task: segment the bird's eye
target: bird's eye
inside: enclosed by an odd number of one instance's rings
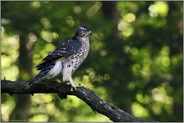
[[[87,30],[80,30],[81,33],[83,33]]]

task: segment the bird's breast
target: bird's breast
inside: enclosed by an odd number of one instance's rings
[[[75,53],[68,58],[68,60],[63,64],[65,64],[64,67],[71,70],[71,73],[74,73],[77,68],[83,63],[87,56],[89,51],[89,46],[82,45],[84,46],[80,47],[82,48],[80,49]]]

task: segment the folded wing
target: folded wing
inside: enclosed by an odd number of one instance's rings
[[[41,62],[37,67],[36,65],[37,70],[41,70],[45,67],[51,64],[55,61],[61,58],[70,56],[71,55],[77,52],[82,46],[82,45],[79,41],[75,40],[71,39],[73,40],[69,40],[58,47],[54,50],[42,60],[42,64]]]

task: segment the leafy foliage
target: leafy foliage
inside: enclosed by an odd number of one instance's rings
[[[27,48],[31,48],[33,52],[33,64],[35,66],[49,53],[58,45],[71,38],[74,34],[77,26],[84,23],[90,26],[93,34],[90,38],[91,48],[90,53],[86,60],[74,75],[74,81],[92,89],[97,95],[106,100],[113,103],[120,108],[141,118],[159,121],[183,121],[183,86],[182,82],[183,78],[182,74],[183,50],[183,19],[182,21],[183,9],[182,2],[116,2],[109,6],[115,6],[116,10],[113,14],[112,18],[105,16],[105,12],[108,2],[48,2],[35,1],[25,2],[8,2],[2,1],[2,17],[1,21],[2,27],[2,78],[15,80],[20,72],[23,77],[23,73],[19,71],[17,59],[19,54],[19,48],[22,41],[19,37],[22,35],[26,35]],[[95,114],[84,102],[74,97],[69,97],[65,100],[61,100],[57,95],[51,94],[39,94],[31,97],[31,102],[28,120],[18,118],[12,120],[41,121],[109,121],[109,119],[99,114]],[[8,121],[11,119],[10,115],[16,105],[13,97],[3,94],[2,97],[2,121]],[[25,75],[27,82],[32,76]],[[33,67],[34,76],[38,73]],[[23,115],[25,111],[21,111]]]

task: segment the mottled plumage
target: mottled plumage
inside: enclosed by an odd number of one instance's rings
[[[76,89],[76,88],[73,82],[72,75],[76,70],[82,63],[86,58],[88,54],[90,45],[89,42],[89,37],[87,36],[91,35],[91,30],[88,26],[84,25],[82,25],[78,27],[74,36],[74,37],[61,45],[54,50],[41,61],[43,62],[39,64],[36,68],[40,71],[36,77],[32,80],[31,80],[28,85],[29,87],[32,83],[37,82],[46,77],[48,78],[52,78],[56,76],[61,72],[62,72],[63,76],[63,81],[69,81],[74,88]]]

